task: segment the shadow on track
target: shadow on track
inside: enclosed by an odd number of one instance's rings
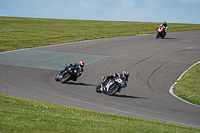
[[[162,38],[165,39],[178,39],[176,38]]]
[[[126,95],[122,95],[114,94],[116,95],[112,95],[116,97],[129,98],[134,98],[145,99],[149,99],[147,98],[142,97],[130,96]]]
[[[98,85],[90,84],[81,83],[71,82],[67,82],[63,84],[77,85],[88,86],[96,86]]]

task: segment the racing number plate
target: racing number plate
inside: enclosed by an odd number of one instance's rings
[[[119,79],[116,79],[116,83],[117,82],[121,84],[123,82],[121,78],[117,78]]]

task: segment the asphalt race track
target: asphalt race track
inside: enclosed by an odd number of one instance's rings
[[[191,126],[200,128],[200,107],[191,105],[176,98],[169,93],[169,89],[182,73],[192,65],[200,60],[200,30],[195,31],[175,32],[167,33],[166,39],[156,39],[156,34],[136,36],[118,37],[71,43],[36,48],[13,51],[0,53],[0,93],[36,100],[55,103],[82,108],[91,110],[128,116],[175,123],[183,125]],[[124,69],[130,72],[128,86],[119,93],[113,96],[109,96],[102,94],[96,93],[95,89],[102,77],[110,73],[121,73]],[[81,60],[85,62],[84,72],[77,82],[71,82],[67,84],[62,84],[54,80],[55,76],[68,64],[80,61]]]

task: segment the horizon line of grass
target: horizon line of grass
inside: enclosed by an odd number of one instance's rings
[[[28,48],[66,43],[74,42],[79,41],[91,40],[105,38],[117,37],[126,36],[130,36],[144,34],[152,34],[156,33],[156,29],[161,23],[147,22],[139,22],[117,21],[109,21],[87,20],[81,20],[59,19],[49,19],[33,18],[11,17],[4,17],[0,16],[0,52]],[[178,23],[180,24],[172,23],[168,23],[168,28],[169,26],[168,32],[182,31],[193,30],[200,30],[200,24],[186,24]]]

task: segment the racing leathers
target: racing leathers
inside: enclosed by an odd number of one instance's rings
[[[168,26],[166,22],[162,23],[164,24],[160,24],[164,27],[165,31],[165,36],[166,34],[167,29],[168,31]]]
[[[65,71],[66,71],[70,68],[75,68],[75,71],[77,71],[77,74],[76,75],[71,77],[71,78],[73,81],[77,81],[77,77],[80,77],[83,72],[83,68],[78,65],[80,64],[75,63],[74,64],[70,64],[70,65],[65,67],[64,70],[60,71],[60,73],[63,77]]]

